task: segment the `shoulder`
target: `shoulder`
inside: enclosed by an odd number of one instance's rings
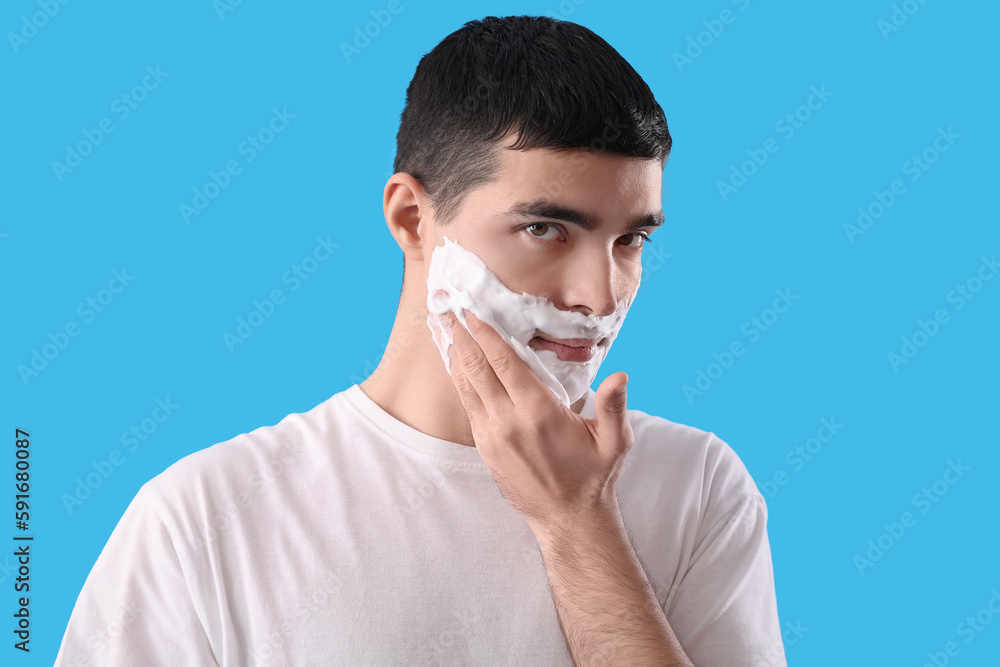
[[[196,530],[193,524],[210,525],[229,522],[248,514],[248,508],[261,507],[263,498],[276,498],[298,488],[315,472],[317,460],[329,450],[330,432],[337,420],[335,395],[307,411],[289,413],[276,424],[261,426],[193,452],[181,458],[146,483],[143,488],[145,500],[154,506],[174,530]]]
[[[633,472],[635,482],[646,488],[654,487],[662,494],[669,494],[674,501],[697,506],[701,518],[720,518],[743,502],[764,502],[756,485],[743,462],[735,450],[715,433],[673,421],[638,410],[629,409],[629,418],[636,439],[625,467]]]

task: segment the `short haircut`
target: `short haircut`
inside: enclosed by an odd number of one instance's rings
[[[672,144],[664,114],[645,81],[614,48],[594,32],[576,23],[539,16],[487,17],[465,23],[422,57],[408,87],[397,140],[394,173],[406,172],[421,182],[428,195],[437,225],[446,225],[454,219],[467,192],[494,179],[500,166],[499,141],[513,128],[518,140],[513,149],[546,148],[559,151],[587,149],[630,157],[657,159],[665,166]]]

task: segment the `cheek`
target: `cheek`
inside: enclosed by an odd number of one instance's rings
[[[524,257],[507,259],[495,273],[502,284],[509,290],[518,294],[526,293],[534,295],[545,295],[551,293],[555,285],[559,284],[560,276],[559,271],[553,268],[551,262],[540,262]]]
[[[625,289],[623,298],[628,298],[635,292],[641,282],[643,269],[641,262],[637,260],[628,263],[627,267],[622,270],[625,277],[623,281]]]
[[[573,260],[568,257],[559,257],[541,252],[532,252],[531,248],[511,248],[506,252],[493,252],[490,258],[482,258],[502,283],[513,292],[540,295],[553,291],[553,286],[562,284],[568,276],[574,274]],[[614,291],[619,301],[629,298],[635,293],[641,281],[643,268],[640,253],[628,253],[622,251],[614,257],[612,265],[605,261],[603,265],[595,264],[595,268],[600,265],[605,272],[609,266],[614,278]],[[577,262],[587,261],[578,256]]]
[[[494,247],[479,255],[488,268],[507,289],[517,293],[527,292],[534,294],[546,280],[546,267],[544,262],[539,261],[539,253],[533,254],[515,243],[507,244],[496,243]]]

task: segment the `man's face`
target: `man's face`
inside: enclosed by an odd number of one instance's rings
[[[557,152],[546,149],[519,151],[500,149],[502,164],[497,180],[470,191],[452,224],[435,228],[433,245],[442,245],[444,235],[479,256],[509,290],[545,297],[559,309],[597,316],[607,316],[634,294],[641,278],[642,234],[651,235],[662,216],[661,201],[662,169],[658,160],[615,156],[587,151]],[[570,220],[583,218],[593,225],[590,230]],[[434,247],[425,247],[426,258]]]

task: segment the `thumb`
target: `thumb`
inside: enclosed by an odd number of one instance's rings
[[[620,433],[627,420],[627,391],[628,375],[622,371],[608,377],[599,387],[595,397],[595,412],[599,422],[605,424],[605,427]]]

